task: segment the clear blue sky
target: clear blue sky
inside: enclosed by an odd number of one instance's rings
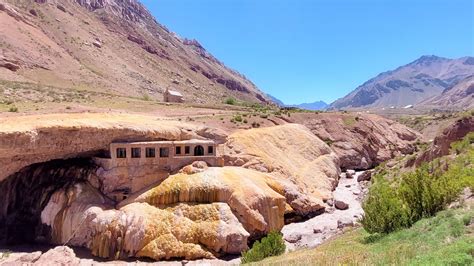
[[[195,38],[210,52],[230,67],[244,74],[263,90],[290,104],[323,100],[329,103],[346,94],[370,78],[381,72],[392,69],[410,62],[423,55],[436,55],[451,58],[474,55],[474,0],[205,0],[142,0],[159,22],[182,37]]]

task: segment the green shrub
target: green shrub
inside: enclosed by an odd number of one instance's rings
[[[224,102],[226,104],[231,105],[235,105],[237,104],[237,100],[235,98],[231,97],[227,98]]]
[[[428,164],[423,165],[414,171],[402,175],[400,179],[390,182],[382,176],[378,176],[374,177],[374,183],[365,202],[363,203],[363,207],[365,214],[361,222],[367,232],[372,233],[388,233],[406,227],[410,226],[422,218],[430,217],[434,215],[439,211],[444,209],[446,205],[455,200],[463,188],[468,187],[474,190],[474,148],[470,145],[459,144],[462,142],[470,143],[472,136],[467,135],[461,142],[454,144],[462,154],[458,156],[455,160],[450,160],[448,166],[448,160],[435,160]]]
[[[8,111],[11,112],[18,112],[18,108],[14,106],[13,106],[11,107],[10,107]]]
[[[260,261],[267,257],[280,255],[285,252],[285,244],[281,233],[277,232],[271,232],[260,241],[256,241],[253,245],[252,248],[247,251],[242,252],[242,263],[246,263]]]
[[[242,122],[243,120],[242,116],[240,115],[235,115],[233,118],[234,121],[238,122]]]

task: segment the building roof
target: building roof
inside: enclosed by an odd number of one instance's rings
[[[210,140],[190,139],[192,140],[172,141],[148,141],[128,142],[114,142],[110,144],[123,144],[142,145],[147,145],[145,144],[152,145],[176,145],[195,144],[207,144],[207,145],[211,144],[215,144],[215,142],[211,140]]]
[[[169,94],[174,96],[183,97],[183,96],[180,92],[172,90],[168,90],[168,92]]]

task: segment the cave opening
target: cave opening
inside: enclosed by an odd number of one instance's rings
[[[11,175],[4,180],[0,182],[0,244],[7,245],[29,244],[36,243],[47,243],[49,240],[49,227],[42,225],[41,220],[41,212],[49,201],[53,193],[63,188],[67,188],[82,182],[87,182],[88,178],[98,168],[90,158],[71,158],[73,159],[56,160],[30,165]]]

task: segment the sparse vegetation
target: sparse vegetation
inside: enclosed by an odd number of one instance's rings
[[[237,100],[236,99],[232,97],[228,97],[224,102],[226,104],[231,105],[235,105],[237,104]]]
[[[267,236],[261,239],[261,241],[257,241],[253,244],[252,248],[247,251],[242,252],[242,263],[248,263],[253,262],[260,261],[268,257],[282,255],[285,251],[285,244],[281,233],[277,232],[270,232]]]
[[[142,99],[145,101],[150,101],[153,99],[147,94],[143,94]]]

